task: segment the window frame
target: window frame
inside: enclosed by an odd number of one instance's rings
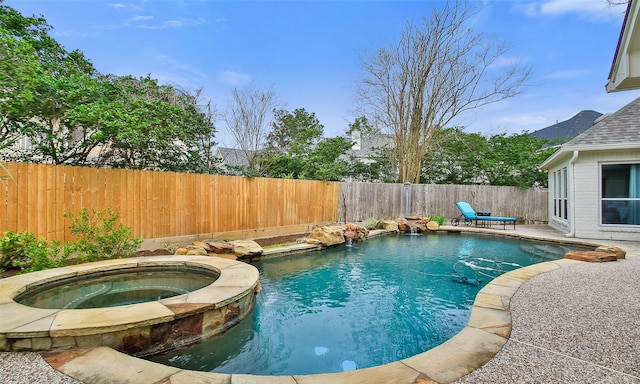
[[[635,228],[640,227],[640,224],[618,223],[605,223],[604,206],[605,202],[613,202],[617,201],[622,202],[636,202],[635,206],[640,207],[640,191],[635,191],[635,196],[621,197],[604,197],[605,188],[603,184],[604,170],[604,166],[619,165],[635,165],[635,167],[630,168],[629,175],[631,181],[631,172],[635,172],[637,178],[640,178],[640,161],[609,161],[607,162],[600,162],[598,165],[599,175],[598,179],[599,223],[600,226],[611,227],[624,227],[626,228],[631,227]]]

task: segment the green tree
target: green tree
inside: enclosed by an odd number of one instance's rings
[[[266,145],[267,151],[292,155],[301,155],[306,152],[320,140],[324,132],[324,127],[319,121],[314,113],[309,113],[302,107],[291,112],[284,110],[278,110],[274,111],[274,121],[272,125],[272,130],[268,133]]]
[[[447,184],[484,184],[508,186],[514,186],[525,189],[537,186],[547,186],[547,176],[538,171],[538,166],[549,156],[553,153],[554,149],[549,147],[550,141],[530,136],[527,132],[509,136],[504,133],[494,135],[488,138],[477,133],[465,133],[459,128],[442,129],[435,138],[434,150],[428,153],[425,157],[421,181],[426,183]]]
[[[111,80],[117,89],[117,97],[104,106],[100,113],[100,119],[105,128],[103,132],[107,135],[108,142],[100,155],[99,164],[120,168],[174,171],[203,171],[198,168],[198,163],[210,148],[202,148],[202,139],[213,136],[215,128],[210,118],[198,108],[197,97],[183,92],[171,86],[159,85],[155,79],[148,76],[144,78],[122,77]]]
[[[324,128],[315,115],[301,108],[291,112],[283,110],[275,110],[275,119],[271,130],[267,136],[267,145],[260,168],[263,176],[285,178],[310,179],[332,181],[340,180],[351,175],[353,168],[344,153],[352,147],[351,141],[342,137],[332,138],[322,138]]]
[[[490,185],[509,185],[525,189],[537,186],[547,186],[548,177],[545,173],[539,172],[539,165],[556,150],[548,146],[549,141],[536,138],[526,132],[509,136],[505,134],[494,135],[488,139],[489,149],[484,158],[484,171]]]
[[[0,6],[0,118],[0,150],[9,146],[20,136],[29,136],[33,147],[30,152],[3,151],[5,160],[11,154],[13,160],[25,160],[58,164],[91,165],[175,171],[215,172],[216,166],[212,151],[215,128],[210,108],[206,114],[198,103],[200,92],[190,93],[175,87],[160,85],[148,76],[140,79],[99,74],[79,50],[68,52],[48,34],[52,28],[43,17],[25,17],[10,7]]]
[[[481,184],[485,182],[484,173],[484,161],[489,148],[487,140],[484,136],[476,133],[464,133],[461,128],[448,128],[439,131],[435,137],[432,149],[425,155],[421,180],[424,183],[447,184]]]

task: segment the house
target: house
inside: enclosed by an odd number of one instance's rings
[[[584,238],[620,240],[640,240],[640,97],[618,111],[604,118],[584,132],[566,143],[539,167],[549,173],[549,225],[571,236]]]
[[[566,141],[575,137],[591,127],[598,119],[602,117],[602,113],[591,110],[583,110],[565,121],[559,122],[545,128],[530,133],[530,136],[542,139],[557,140]]]
[[[366,164],[371,164],[375,162],[376,158],[380,156],[380,150],[387,148],[393,148],[395,144],[392,136],[387,134],[377,133],[363,133],[358,130],[353,130],[351,133],[352,148],[346,152],[345,160],[352,157]]]
[[[539,167],[549,173],[549,225],[564,232],[570,237],[640,241],[640,99],[639,97],[613,114],[603,117],[590,128],[566,143]],[[628,6],[606,87],[607,92],[640,89],[640,31],[637,27],[638,0],[631,0]]]
[[[249,161],[247,153],[251,156],[255,156],[257,152],[255,151],[245,151],[240,149],[234,148],[218,147],[216,151],[215,156],[221,160],[221,167],[227,174],[234,175],[240,175],[242,174],[241,170],[249,167]]]

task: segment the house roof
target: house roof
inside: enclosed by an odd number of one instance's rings
[[[591,110],[583,110],[569,119],[530,133],[531,136],[541,139],[572,139],[591,127],[597,119],[601,117],[602,113]]]
[[[596,123],[590,128],[566,143],[555,153],[550,157],[541,165],[540,169],[547,169],[553,164],[559,161],[562,161],[572,155],[574,151],[586,151],[628,149],[640,148],[640,98],[637,98],[614,113],[605,117]]]
[[[605,87],[607,92],[614,92],[640,88],[640,77],[638,72],[640,71],[640,63],[638,59],[640,55],[640,26],[637,21],[639,11],[638,0],[630,0],[628,4],[624,20],[619,37],[611,68],[608,77],[608,82]]]
[[[228,166],[248,166],[249,164],[246,153],[243,150],[234,148],[218,147],[217,150],[216,155],[221,158],[224,164]]]

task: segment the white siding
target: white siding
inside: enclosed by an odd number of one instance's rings
[[[564,233],[569,233],[571,229],[570,222],[566,220],[554,216],[554,199],[558,189],[556,185],[556,180],[554,176],[555,172],[561,171],[563,168],[568,167],[568,162],[567,162],[556,165],[558,166],[549,170],[549,177],[548,188],[549,192],[548,207],[549,225],[554,228]],[[569,196],[569,209],[571,209],[571,205],[573,202],[571,200],[571,194]],[[571,189],[571,185],[569,185],[569,193],[571,193]],[[562,181],[558,180],[560,182]]]
[[[573,201],[575,214],[573,223],[576,237],[584,238],[640,241],[640,228],[631,226],[602,226],[600,215],[600,170],[599,163],[604,162],[625,162],[640,161],[640,150],[635,150],[588,152],[580,152],[579,156],[574,165],[573,184]]]

